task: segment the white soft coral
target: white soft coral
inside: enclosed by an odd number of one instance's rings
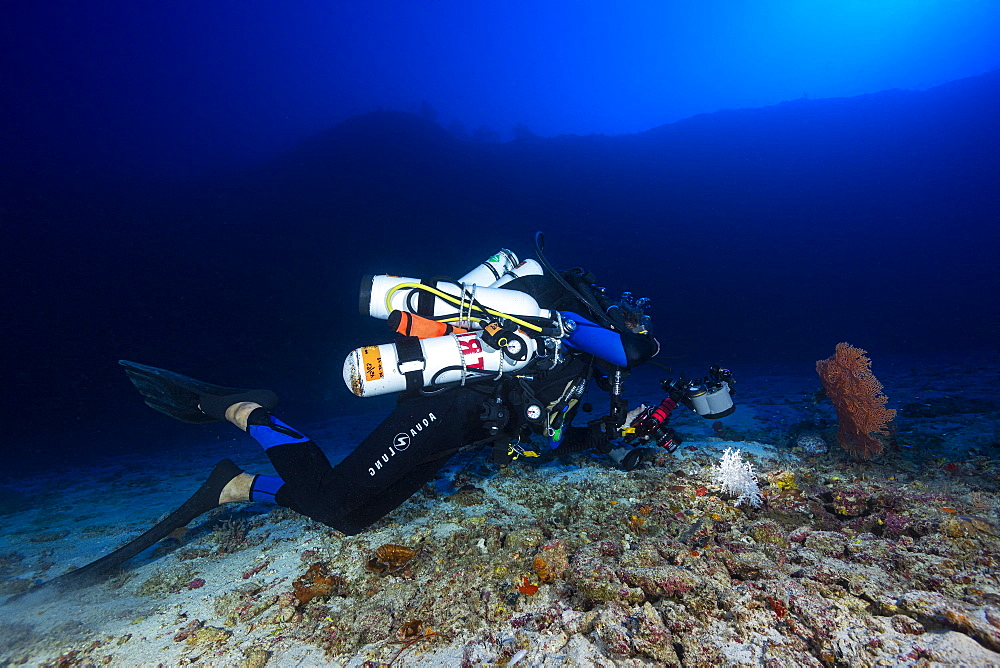
[[[713,480],[716,484],[720,485],[724,493],[738,496],[736,506],[745,503],[755,507],[760,507],[763,500],[752,464],[741,459],[740,450],[734,450],[727,448],[724,452],[721,460],[718,466],[712,468]]]

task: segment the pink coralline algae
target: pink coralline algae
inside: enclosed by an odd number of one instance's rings
[[[270,564],[270,559],[255,566],[242,574],[242,579],[248,579],[255,575],[264,569]]]
[[[902,535],[907,529],[910,523],[910,519],[900,514],[887,511],[885,517],[885,521],[884,535],[888,538],[895,539]]]
[[[174,642],[179,642],[187,640],[190,637],[196,634],[199,629],[202,628],[203,624],[200,620],[192,620],[183,628],[178,630],[178,631],[173,638]]]

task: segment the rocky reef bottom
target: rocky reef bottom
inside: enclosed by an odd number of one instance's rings
[[[473,461],[459,474],[460,488],[445,497],[430,486],[368,533],[348,538],[279,508],[256,516],[221,508],[211,530],[161,547],[159,558],[98,588],[102,597],[146,609],[139,618],[112,617],[38,630],[33,619],[4,617],[5,663],[50,665],[312,665],[325,660],[337,665],[477,665],[718,666],[1000,664],[1000,533],[996,525],[999,461],[973,458],[958,467],[908,473],[887,464],[852,464],[830,454],[802,456],[753,442],[718,441],[690,445],[682,458],[664,455],[656,465],[632,472],[618,471],[587,455],[543,465],[519,464],[493,474]],[[759,473],[766,504],[759,508],[736,507],[714,487],[709,472],[722,447],[740,447]],[[62,616],[72,604],[56,600],[39,604],[33,616]]]
[[[68,596],[51,595],[34,584],[67,569],[60,555],[76,537],[97,553],[122,541],[122,534],[94,524],[103,517],[96,509],[85,522],[47,509],[44,522],[27,511],[3,516],[2,595],[25,594],[0,608],[0,656],[4,665],[85,666],[96,665],[341,666],[859,666],[1000,665],[1000,459],[995,438],[996,413],[991,405],[979,416],[923,415],[915,408],[901,414],[897,448],[868,463],[853,462],[835,443],[835,426],[813,416],[778,429],[755,414],[759,429],[728,420],[725,427],[681,421],[677,429],[688,436],[680,449],[630,473],[587,453],[494,469],[483,454],[468,456],[367,532],[349,538],[279,507],[234,506],[218,509],[185,532],[178,532],[112,580]],[[739,449],[758,474],[763,505],[738,505],[713,481],[712,470],[725,448]],[[945,418],[951,435],[981,425],[962,459],[915,447]],[[803,398],[795,410],[813,410]]]

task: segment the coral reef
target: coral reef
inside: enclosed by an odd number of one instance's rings
[[[907,483],[863,465],[807,467],[794,458],[757,463],[774,471],[759,481],[766,506],[738,505],[712,494],[709,476],[715,455],[704,442],[700,450],[661,466],[622,473],[581,455],[568,468],[518,466],[517,476],[492,476],[479,481],[483,503],[468,505],[417,495],[398,516],[416,516],[404,525],[389,518],[367,534],[345,538],[304,520],[286,520],[290,533],[265,551],[252,566],[234,564],[228,578],[212,577],[197,591],[186,589],[197,580],[179,557],[138,589],[178,597],[210,589],[217,579],[233,583],[211,597],[212,609],[196,608],[170,630],[183,660],[235,653],[245,665],[331,662],[338,665],[409,665],[410,660],[451,665],[503,664],[516,656],[526,665],[828,665],[867,666],[974,656],[989,664],[1000,652],[1000,538],[991,514],[999,493],[975,484],[1000,466],[984,458],[966,462],[967,477],[940,468]],[[102,644],[62,659],[97,663],[111,642]],[[289,655],[290,647],[313,648],[317,653]],[[628,524],[631,517],[646,519],[640,532]],[[289,583],[290,568],[301,574]],[[408,569],[419,556],[420,569]]]
[[[802,434],[795,440],[795,445],[800,448],[807,454],[822,454],[828,451],[826,443],[823,438],[815,434]]]
[[[253,526],[248,520],[240,518],[230,518],[219,523],[216,529],[209,537],[209,541],[215,544],[217,554],[230,554],[241,551],[260,544],[264,540],[264,536],[251,536],[250,532]]]
[[[870,370],[871,361],[863,350],[842,342],[837,345],[833,356],[825,360],[817,361],[816,368],[825,391],[836,409],[839,426],[837,437],[841,446],[859,460],[867,460],[884,452],[884,444],[877,436],[889,436],[888,424],[895,417],[896,411],[885,407],[888,398],[882,393],[883,387]]]
[[[138,596],[161,596],[187,589],[195,579],[196,571],[191,567],[184,565],[178,565],[172,568],[168,568],[158,571],[140,585],[137,591]]]

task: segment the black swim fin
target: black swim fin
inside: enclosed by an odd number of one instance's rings
[[[196,424],[223,421],[226,408],[237,402],[252,401],[272,410],[278,403],[277,395],[269,390],[251,390],[215,385],[163,369],[123,360],[119,360],[129,378],[143,396],[147,405],[180,421]]]
[[[134,557],[178,529],[185,526],[197,517],[219,506],[219,496],[228,482],[244,471],[229,459],[222,459],[214,468],[206,482],[179,508],[147,531],[105,556],[82,567],[48,581],[41,587],[57,587],[63,590],[82,588],[98,583],[123,563]],[[30,593],[33,589],[24,593]]]

